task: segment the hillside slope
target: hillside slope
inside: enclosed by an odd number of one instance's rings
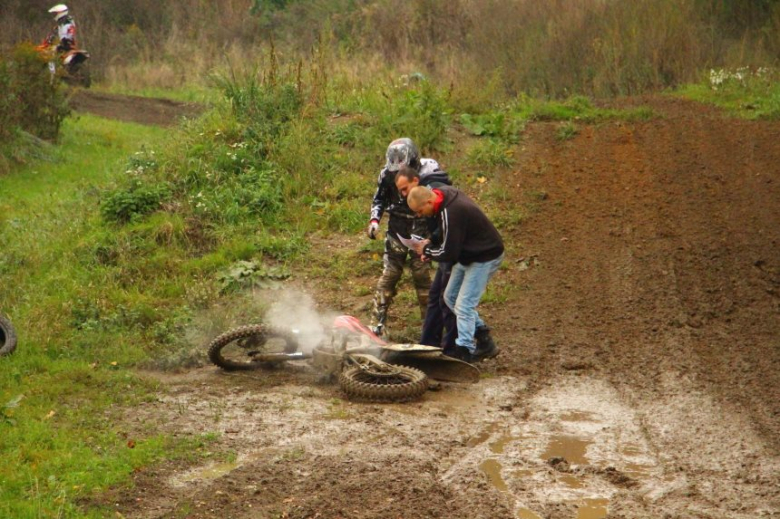
[[[649,98],[632,100],[653,107],[662,117],[645,123],[605,125],[585,128],[574,140],[560,143],[548,125],[531,126],[516,181],[521,190],[541,189],[550,196],[540,212],[516,237],[526,254],[537,254],[542,267],[523,277],[531,290],[513,303],[515,316],[505,315],[506,323],[501,329],[506,343],[518,339],[512,360],[504,358],[507,371],[527,370],[529,361],[541,372],[556,372],[562,361],[590,366],[620,386],[662,392],[666,375],[683,377],[748,414],[767,440],[780,448],[780,162],[780,124],[730,119],[711,108],[677,100]]]
[[[167,389],[158,400],[133,409],[127,428],[160,427],[176,434],[218,432],[220,446],[235,453],[234,462],[196,467],[168,466],[136,473],[134,489],[120,489],[96,502],[128,517],[251,518],[555,518],[737,518],[773,517],[780,513],[780,189],[780,124],[729,119],[714,109],[678,100],[657,97],[622,102],[649,104],[660,116],[647,122],[582,125],[574,139],[560,141],[555,123],[530,123],[521,142],[516,168],[488,182],[501,182],[518,208],[535,199],[533,214],[505,236],[509,246],[506,265],[495,282],[503,298],[486,303],[483,310],[503,351],[500,356],[479,366],[486,375],[475,385],[446,384],[416,404],[370,405],[345,402],[335,386],[315,384],[316,377],[306,365],[235,376],[209,367],[174,375],[154,375]],[[339,312],[357,312],[371,297],[318,292],[317,301],[338,302]]]

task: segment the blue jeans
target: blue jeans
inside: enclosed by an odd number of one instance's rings
[[[488,282],[499,268],[503,259],[503,254],[498,258],[491,261],[466,265],[458,263],[453,265],[451,276],[444,295],[445,302],[456,315],[458,335],[456,342],[457,346],[465,347],[472,353],[476,350],[474,334],[477,327],[485,326],[477,311],[478,304],[485,291]]]

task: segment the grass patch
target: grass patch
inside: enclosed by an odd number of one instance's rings
[[[732,70],[726,69],[710,70],[699,83],[685,85],[674,92],[674,94],[698,102],[715,105],[728,111],[733,114],[746,119],[780,120],[780,74],[777,70],[765,68],[751,69],[745,67]]]
[[[149,294],[136,284],[136,276],[148,274],[159,280],[159,269],[171,266],[162,246],[168,241],[166,227],[175,236],[179,222],[158,222],[116,233],[104,229],[98,215],[99,193],[125,161],[142,143],[162,140],[166,130],[84,116],[64,122],[61,144],[52,149],[52,160],[33,162],[0,178],[0,240],[3,244],[0,268],[4,281],[0,289],[3,312],[11,316],[20,338],[16,354],[0,360],[0,400],[3,432],[0,436],[0,454],[6,462],[0,469],[0,517],[82,517],[77,502],[127,480],[132,471],[162,458],[188,456],[202,441],[196,438],[174,440],[151,430],[131,432],[122,429],[121,409],[149,399],[158,388],[137,378],[132,371],[134,364],[149,355],[143,346],[151,341],[165,341],[180,315],[166,306],[163,298]],[[172,282],[159,282],[160,294],[171,288]],[[85,517],[100,517],[99,512],[86,512]]]
[[[534,121],[579,121],[587,123],[592,123],[607,120],[643,121],[654,117],[653,111],[648,107],[641,107],[626,109],[607,109],[594,106],[588,97],[581,96],[573,96],[563,101],[541,100],[522,95],[515,100],[512,108],[518,115],[527,120]]]

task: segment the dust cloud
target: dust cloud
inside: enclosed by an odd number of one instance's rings
[[[278,296],[265,315],[264,322],[276,328],[297,331],[300,337],[299,343],[302,351],[310,352],[319,344],[330,337],[330,330],[337,313],[331,311],[321,312],[317,311],[315,302],[311,295],[298,291],[285,290],[277,292]]]

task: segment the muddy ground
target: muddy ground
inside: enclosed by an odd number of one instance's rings
[[[531,215],[503,233],[508,246],[506,265],[494,282],[495,296],[482,309],[503,352],[481,366],[483,378],[471,386],[447,383],[418,402],[388,405],[349,403],[335,386],[318,384],[316,375],[306,363],[272,371],[230,374],[209,366],[173,374],[145,373],[162,383],[158,399],[132,410],[126,426],[131,431],[166,431],[177,435],[215,433],[217,440],[206,448],[235,456],[196,467],[181,461],[136,472],[133,487],[117,489],[99,500],[127,518],[391,518],[538,518],[561,519],[637,518],[780,518],[780,123],[733,120],[714,109],[670,98],[643,98],[619,102],[652,106],[658,116],[646,122],[582,124],[573,140],[558,140],[556,123],[537,122],[527,126],[514,169],[488,181],[505,187],[505,201]],[[366,317],[367,298],[321,290],[314,296],[322,308]],[[398,312],[414,308],[409,297]],[[363,238],[352,237],[356,249]]]
[[[196,103],[188,103],[166,99],[121,95],[82,89],[75,89],[69,97],[69,104],[74,111],[94,114],[99,116],[147,125],[164,126],[175,126],[184,118],[192,118],[203,112],[203,106]]]

